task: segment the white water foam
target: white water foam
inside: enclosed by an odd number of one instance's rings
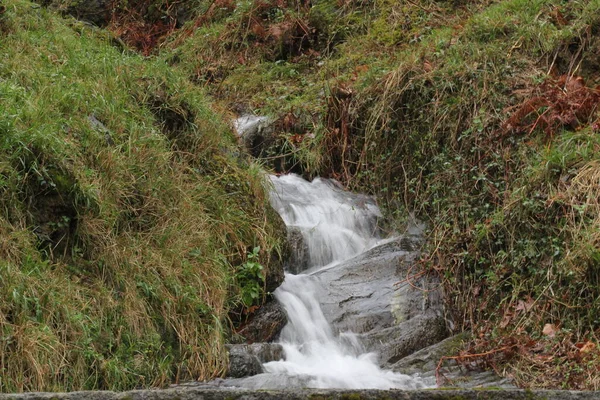
[[[377,356],[373,353],[365,353],[355,335],[350,332],[335,335],[331,326],[324,316],[318,301],[318,290],[313,278],[307,275],[286,275],[286,281],[276,292],[276,297],[284,306],[288,315],[289,321],[282,333],[280,340],[286,355],[286,360],[266,363],[264,367],[266,372],[280,376],[296,377],[302,386],[311,388],[380,389],[398,388],[415,389],[425,387],[419,379],[381,369],[377,364]]]
[[[377,363],[377,356],[373,353],[365,353],[356,336],[350,332],[336,334],[324,315],[318,300],[323,294],[317,278],[310,275],[286,275],[285,283],[275,291],[275,296],[285,309],[289,320],[280,337],[280,342],[284,348],[287,359],[264,364],[265,373],[251,378],[248,385],[254,388],[287,388],[294,386],[314,388],[381,389],[397,388],[416,389],[426,387],[421,379],[381,369]],[[343,191],[335,181],[320,179],[309,182],[295,175],[287,175],[280,177],[271,177],[274,187],[271,197],[272,204],[288,225],[299,228],[308,247],[313,271],[325,267],[329,268],[366,250],[377,244],[376,223],[381,214],[372,198]]]
[[[262,125],[268,125],[270,118],[263,116],[257,116],[249,114],[246,114],[239,117],[233,121],[233,126],[238,136],[242,137],[246,135],[247,133],[257,129]]]
[[[321,267],[331,263],[346,260],[362,252],[378,243],[376,223],[381,214],[379,209],[371,197],[344,191],[336,181],[325,179],[317,178],[309,182],[296,175],[291,174],[279,177],[270,176],[274,187],[270,197],[271,203],[274,208],[281,216],[287,226],[299,229],[308,248],[311,267]]]

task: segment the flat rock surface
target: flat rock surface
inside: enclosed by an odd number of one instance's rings
[[[420,245],[417,239],[402,237],[375,247],[352,259],[325,269],[317,271],[312,274],[327,286],[328,297],[322,300],[323,310],[326,316],[336,328],[342,331],[351,330],[357,333],[364,333],[394,326],[418,315],[427,314],[442,315],[441,295],[436,288],[437,284],[421,277],[410,278],[414,275],[418,275],[419,270],[411,270],[418,255],[416,248]]]
[[[550,391],[498,390],[418,390],[414,391],[394,390],[300,390],[278,391],[253,391],[234,389],[207,389],[199,387],[180,387],[172,389],[156,390],[142,390],[126,392],[92,391],[87,392],[51,393],[0,394],[0,400],[73,400],[77,399],[92,400],[220,400],[273,400],[277,399],[286,400],[306,399],[317,400],[385,400],[498,400],[588,400],[600,398],[600,392]]]

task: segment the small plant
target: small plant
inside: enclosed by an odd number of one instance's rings
[[[258,254],[260,250],[259,246],[254,247],[253,251],[247,255],[247,260],[240,266],[236,275],[236,279],[241,291],[241,299],[244,306],[248,308],[258,303],[264,291],[263,290],[265,279],[263,272],[263,266],[258,261]]]

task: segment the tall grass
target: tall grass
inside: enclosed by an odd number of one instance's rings
[[[0,391],[107,389],[115,390],[164,385],[179,380],[209,378],[221,374],[227,366],[223,343],[230,327],[228,312],[242,303],[235,279],[236,269],[254,246],[261,246],[261,262],[268,268],[279,248],[280,226],[268,211],[260,170],[237,156],[234,139],[222,119],[209,108],[203,93],[161,61],[121,52],[105,32],[73,20],[65,20],[25,0],[5,0],[0,47],[0,314]]]

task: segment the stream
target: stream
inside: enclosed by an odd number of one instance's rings
[[[433,382],[419,377],[406,375],[381,368],[377,351],[367,350],[360,335],[353,331],[352,325],[346,329],[339,329],[342,324],[332,325],[335,312],[326,312],[322,306],[328,302],[339,304],[331,290],[340,282],[338,274],[331,272],[348,269],[348,261],[393,241],[379,238],[377,224],[382,215],[373,198],[344,191],[336,181],[318,178],[309,182],[295,175],[287,175],[279,177],[271,176],[273,187],[270,198],[272,206],[281,216],[290,231],[302,234],[301,245],[305,254],[304,271],[298,271],[298,265],[290,266],[296,274],[286,273],[285,281],[274,293],[277,300],[283,307],[288,317],[288,322],[282,331],[279,340],[285,354],[285,359],[263,363],[264,373],[236,380],[234,385],[254,389],[281,389],[295,387],[361,389],[386,389],[393,388],[416,389],[432,386]],[[341,302],[349,303],[362,297],[366,302],[360,302],[367,309],[373,306],[373,294],[361,295],[359,287],[350,287],[350,296]],[[377,276],[373,274],[373,284],[367,283],[371,290],[377,290]],[[351,284],[346,280],[342,280],[342,285]],[[394,280],[393,274],[386,279]]]

